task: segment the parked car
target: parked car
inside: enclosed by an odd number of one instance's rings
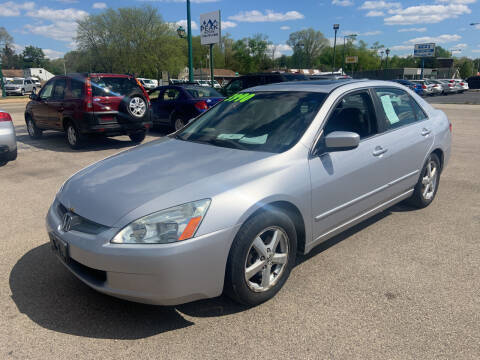
[[[429,80],[412,80],[413,83],[417,84],[422,87],[423,92],[422,96],[431,96],[435,94],[433,90],[433,85],[430,85],[428,81]]]
[[[310,80],[337,80],[348,79],[352,79],[352,77],[347,75],[333,74],[325,74],[321,75],[309,75],[308,78]]]
[[[422,86],[420,85],[422,84],[415,83],[411,81],[402,79],[395,79],[391,81],[398,83],[407,87],[416,93],[420,96],[422,96],[424,95],[424,91]]]
[[[7,112],[0,109],[0,164],[6,162],[15,160],[17,157],[17,149],[15,129],[12,120],[11,115]]]
[[[179,85],[162,86],[150,91],[149,95],[152,103],[152,117],[154,125],[168,125],[177,130],[183,127],[192,119],[224,99],[224,97],[213,88],[200,86],[193,84],[177,84]]]
[[[454,81],[457,87],[459,87],[459,92],[462,93],[468,90],[469,90],[468,82],[464,80],[460,79],[454,79]]]
[[[33,82],[36,88],[36,90],[39,90],[41,87],[41,83],[39,79],[35,77],[34,77],[27,78]]]
[[[25,110],[25,119],[30,137],[35,138],[41,137],[43,130],[57,130],[65,132],[68,144],[74,149],[80,148],[85,142],[88,134],[95,134],[107,136],[114,136],[127,134],[133,142],[139,143],[144,140],[147,130],[152,125],[149,96],[139,82],[133,76],[127,75],[96,73],[84,73],[54,77],[45,84],[38,95],[32,94]]]
[[[35,83],[31,80],[22,78],[14,78],[12,81],[8,82],[5,86],[5,90],[7,95],[19,95],[23,96],[27,93],[36,93],[37,88],[36,87]]]
[[[154,80],[143,78],[137,78],[145,89],[150,90],[148,89],[153,89],[158,86],[152,81]]]
[[[431,88],[434,96],[435,95],[446,95],[444,87],[448,85],[446,85],[437,80],[433,79],[428,79],[427,82]]]
[[[227,98],[172,135],[105,159],[78,172],[65,182],[57,194],[48,212],[46,226],[55,253],[64,265],[86,284],[101,292],[128,300],[153,304],[173,305],[218,296],[223,292],[244,304],[257,305],[273,297],[286,282],[298,253],[306,254],[324,241],[403,200],[419,208],[429,206],[436,196],[441,174],[449,159],[451,146],[451,126],[444,112],[435,109],[412,91],[394,82],[349,80],[279,83],[259,87]],[[418,218],[418,223],[410,226],[423,226],[424,222]]]
[[[221,91],[225,96],[229,96],[234,94],[240,91],[251,87],[273,83],[285,82],[290,81],[303,81],[308,80],[308,77],[302,74],[279,73],[275,72],[276,73],[256,73],[245,75],[232,79]]]
[[[472,76],[467,79],[467,84],[468,82],[469,89],[480,89],[480,76]]]
[[[443,90],[445,95],[451,94],[455,94],[459,92],[459,88],[456,86],[455,86],[454,82],[452,82],[448,79],[437,79],[443,84],[444,84]]]

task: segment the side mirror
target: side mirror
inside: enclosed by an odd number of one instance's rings
[[[29,99],[33,100],[37,100],[38,99],[38,95],[37,94],[32,92],[29,96]]]
[[[333,151],[351,150],[359,146],[360,138],[359,134],[353,132],[341,131],[334,131],[325,136],[325,144],[326,150]]]

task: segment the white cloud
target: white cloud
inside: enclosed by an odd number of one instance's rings
[[[107,8],[107,4],[104,2],[95,2],[92,6],[93,9],[105,9]]]
[[[332,4],[335,5],[344,7],[353,6],[354,4],[355,3],[351,0],[332,0]]]
[[[436,0],[436,2],[441,3],[459,4],[469,4],[474,3],[477,1],[475,0]]]
[[[401,4],[398,2],[375,1],[365,1],[359,8],[363,10],[373,10],[386,9],[397,8],[401,8]]]
[[[414,46],[412,45],[395,45],[397,46],[393,46],[389,47],[390,50],[395,51],[400,51],[411,50],[413,53]]]
[[[475,49],[471,51],[474,53],[480,53],[480,49]]]
[[[185,19],[183,19],[176,22],[176,25],[184,27],[187,32],[187,20]],[[191,21],[191,24],[192,30],[198,30],[199,28],[198,24],[194,21]]]
[[[468,47],[468,44],[464,43],[460,43],[455,45],[452,47],[460,49],[464,49]]]
[[[447,5],[427,5],[413,6],[402,9],[390,9],[389,13],[395,15],[385,18],[384,21],[386,25],[405,25],[429,23],[437,23],[450,18],[456,18],[461,15],[470,14],[471,10],[465,5],[461,4],[451,4]]]
[[[14,43],[12,44],[11,45],[11,46],[14,50],[16,53],[19,53],[23,51],[25,47],[25,46]]]
[[[382,31],[378,30],[363,32],[356,31],[350,30],[345,30],[341,32],[342,37],[343,36],[347,36],[352,34],[356,34],[358,36],[371,36],[378,35],[382,33]]]
[[[289,26],[281,26],[280,29],[283,30],[288,30],[292,28]]]
[[[50,59],[55,59],[63,57],[64,53],[64,52],[54,50],[50,49],[42,49],[46,57]]]
[[[33,2],[29,2],[19,3],[11,1],[6,1],[8,2],[0,3],[0,16],[9,17],[19,16],[21,14],[21,10],[30,10],[34,8],[35,7],[35,3]]]
[[[250,11],[240,11],[237,15],[229,16],[228,19],[237,21],[242,22],[272,22],[292,20],[303,19],[304,15],[296,11],[289,11],[285,13],[275,12],[272,10],[266,10],[264,14],[258,10],[254,10]]]
[[[376,17],[383,16],[386,14],[382,11],[370,10],[372,11],[370,11],[365,15],[368,17]]]
[[[272,44],[268,45],[268,48],[275,58],[279,58],[280,57],[286,53],[292,52],[292,48],[289,45],[285,44],[279,44],[273,45],[275,44]]]
[[[426,27],[423,27],[419,28],[403,28],[398,30],[398,32],[426,32],[427,30],[427,28]]]
[[[31,25],[29,24],[25,25],[24,30],[29,33],[46,37],[51,38],[55,40],[69,42],[73,41],[76,34],[77,24],[73,21],[57,21],[51,24],[43,25]]]
[[[35,10],[31,10],[26,13],[26,16],[44,20],[57,21],[63,21],[61,22],[69,21],[73,21],[80,20],[89,15],[86,11],[81,10],[72,8],[62,9],[52,9],[47,7],[43,7]]]
[[[221,23],[221,27],[222,29],[233,28],[237,26],[237,23],[230,21],[222,21]]]
[[[419,37],[411,39],[403,43],[413,44],[424,43],[434,43],[439,44],[448,43],[460,40],[462,36],[455,34],[445,34],[439,36],[433,37],[431,36]]]
[[[378,35],[382,33],[382,31],[378,30],[374,31],[370,31],[358,34],[361,36],[371,36]]]
[[[55,0],[58,2],[69,4],[76,3],[78,3],[79,0]]]

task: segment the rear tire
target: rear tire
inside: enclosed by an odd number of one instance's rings
[[[431,204],[433,201],[437,192],[440,179],[440,175],[441,167],[439,158],[436,154],[432,153],[428,158],[422,170],[418,181],[414,189],[414,192],[411,197],[407,199],[407,203],[417,208],[424,208]]]
[[[9,161],[13,161],[17,159],[18,154],[18,150],[16,149],[10,152],[9,153],[7,159]]]
[[[242,226],[238,232],[231,247],[227,263],[225,282],[225,293],[237,302],[250,306],[258,305],[272,298],[285,284],[294,265],[296,257],[297,241],[295,228],[291,219],[283,212],[276,210],[262,212],[248,219]]]
[[[34,120],[29,116],[26,119],[27,130],[30,137],[30,138],[35,139],[41,138],[43,131],[37,127]]]
[[[175,131],[177,131],[184,127],[186,124],[186,123],[179,115],[173,117],[173,122],[172,126]]]
[[[82,148],[84,145],[84,136],[80,133],[78,129],[73,122],[70,121],[66,124],[65,129],[66,141],[71,148],[76,150]]]
[[[132,142],[138,144],[145,140],[146,135],[146,131],[140,131],[133,133],[129,134],[129,136]]]

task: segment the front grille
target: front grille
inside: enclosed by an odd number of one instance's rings
[[[59,202],[57,208],[57,213],[62,220],[66,213],[70,213],[73,217],[72,224],[70,230],[72,230],[84,233],[95,235],[99,234],[104,231],[108,229],[108,227],[89,220],[75,213],[70,211],[64,206]]]

